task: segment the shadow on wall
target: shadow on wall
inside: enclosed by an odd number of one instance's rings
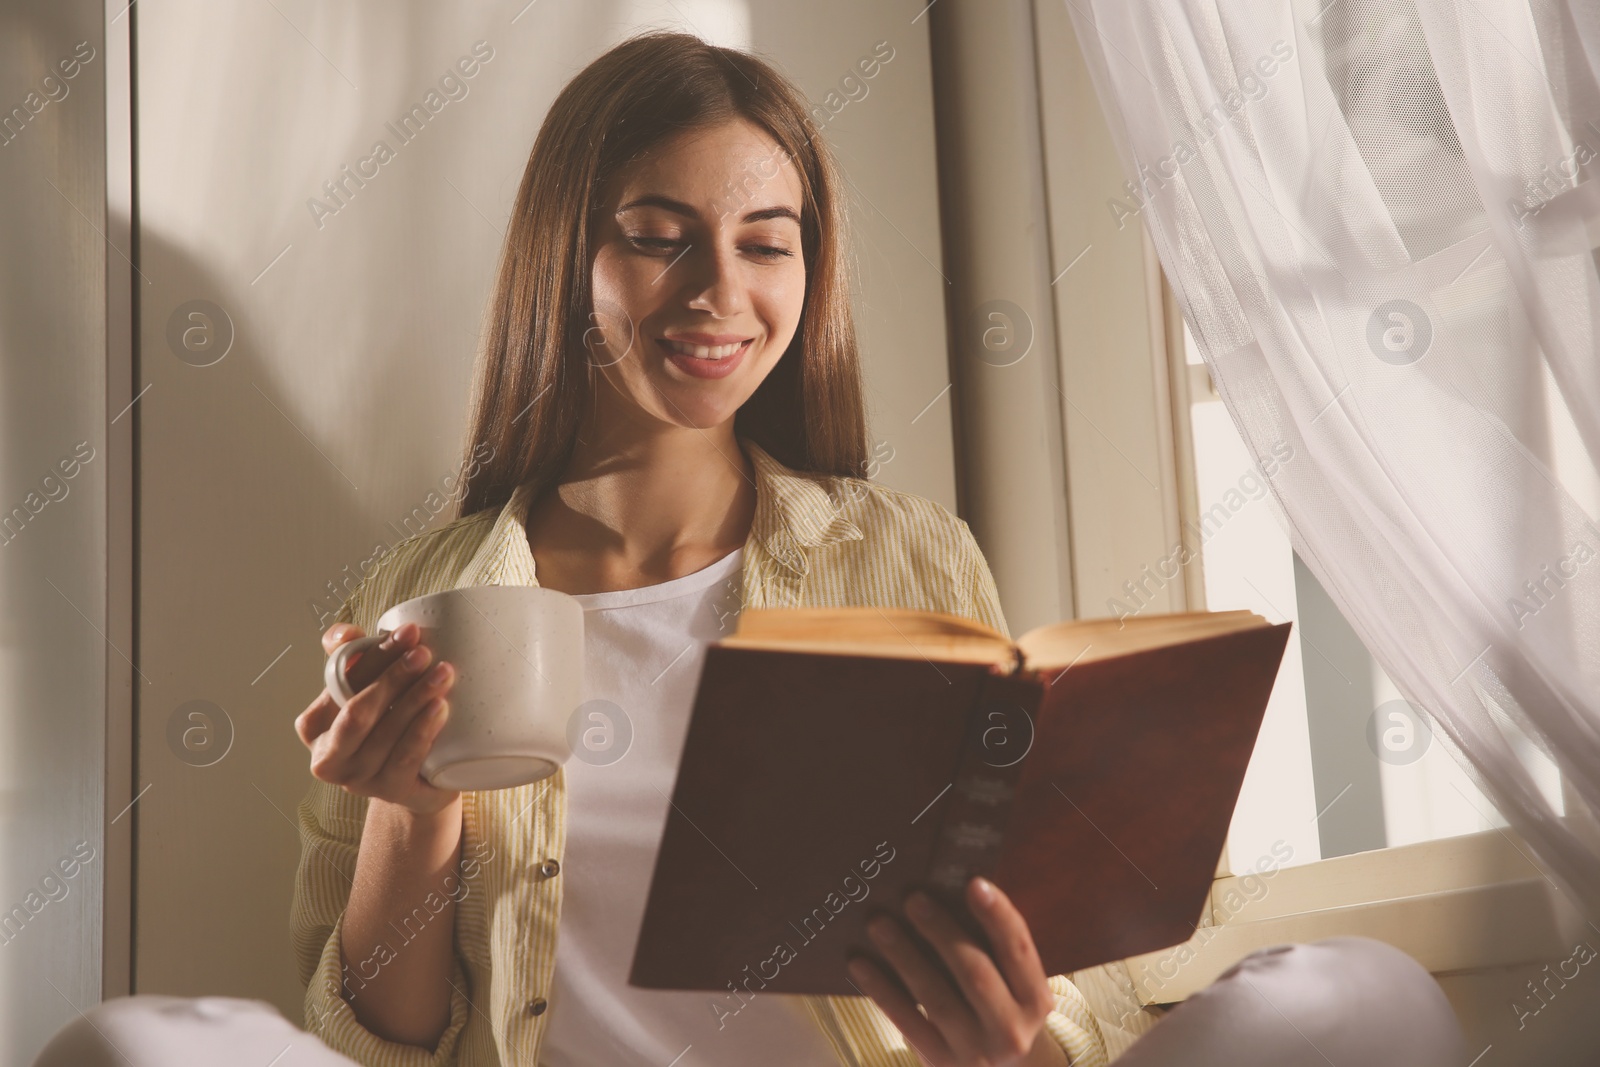
[[[288,915],[299,848],[295,809],[312,781],[292,721],[321,688],[321,632],[378,553],[404,537],[451,521],[460,466],[488,458],[462,446],[472,366],[511,202],[548,101],[587,60],[644,24],[672,24],[728,45],[780,40],[809,91],[848,70],[883,37],[880,13],[832,0],[821,13],[729,0],[635,0],[595,9],[516,0],[472,19],[418,2],[400,19],[378,1],[297,21],[270,8],[223,10],[190,0],[140,10],[140,397],[132,410],[140,442],[137,795],[136,993],[259,997],[299,1023],[302,992],[289,940]],[[898,227],[934,248],[936,189],[900,144],[881,162],[862,160],[855,181],[898,177],[905,188]],[[942,334],[919,335],[941,293],[931,270],[881,283],[883,314],[906,317],[905,333],[881,349],[942,353]],[[917,59],[901,58],[871,91],[908,92]],[[893,271],[920,257],[914,246],[870,250]],[[836,128],[862,120],[887,126],[890,114],[852,104]],[[885,241],[911,241],[883,225]]]
[[[269,10],[264,19],[192,9],[152,12],[141,21],[140,398],[134,408],[141,450],[138,738],[136,992],[264,998],[299,1025],[302,991],[289,941],[288,912],[300,849],[295,809],[312,781],[292,721],[321,687],[320,633],[379,553],[406,537],[454,518],[472,363],[511,200],[547,101],[583,61],[607,47],[601,11],[554,39],[537,32],[538,7],[495,12],[475,28],[420,8],[409,18],[347,13],[341,26],[290,25]],[[177,75],[187,17],[215,44],[211,53]],[[272,99],[280,106],[247,129],[240,97]],[[315,72],[302,103],[272,65]],[[193,103],[194,85],[231,85],[219,106]],[[322,121],[307,137],[302,113],[315,107]]]

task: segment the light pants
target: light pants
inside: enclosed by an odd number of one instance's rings
[[[1381,1067],[1465,1067],[1470,1058],[1459,1022],[1441,988],[1421,965],[1396,947],[1366,937],[1338,937],[1312,943],[1274,946],[1247,956],[1210,985],[1174,1008],[1115,1061],[1118,1067]]]
[[[1393,1067],[1463,1067],[1467,1062],[1463,1033],[1440,987],[1420,965],[1398,949],[1368,938],[1340,937],[1310,944],[1277,946],[1252,954],[1166,1016],[1116,1061],[1118,1067]],[[267,1002],[224,997],[187,998],[143,995],[107,1000],[63,1028],[35,1061],[34,1067],[225,1067],[271,1064],[275,1067],[349,1067],[354,1063],[288,1022]]]

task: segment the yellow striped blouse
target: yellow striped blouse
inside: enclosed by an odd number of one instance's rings
[[[545,997],[552,981],[564,883],[558,874],[567,831],[564,774],[560,771],[538,783],[510,789],[463,793],[462,880],[457,899],[450,1021],[435,1050],[386,1041],[362,1027],[340,991],[359,992],[364,964],[344,968],[340,950],[342,918],[351,888],[368,801],[317,780],[297,809],[302,843],[291,914],[292,939],[304,983],[306,1026],[336,1050],[370,1067],[536,1065],[549,1014]],[[966,523],[935,502],[862,480],[789,470],[746,437],[740,439],[756,475],[757,507],[744,551],[741,594],[743,607],[870,605],[945,611],[969,617],[1009,634],[990,570]],[[336,617],[372,633],[383,610],[406,599],[450,588],[489,584],[538,585],[523,524],[531,499],[523,484],[501,509],[487,509],[398,543],[360,585]],[[806,996],[805,1006],[841,1064],[865,1067],[914,1067],[920,1062],[899,1031],[868,997]],[[1097,1016],[1066,975],[1048,979],[1057,1001],[1046,1028],[1076,1066],[1103,1067],[1108,1059]],[[406,928],[428,921],[430,909],[419,907]]]

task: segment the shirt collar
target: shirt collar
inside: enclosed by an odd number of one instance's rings
[[[820,475],[789,469],[749,438],[741,435],[737,439],[754,470],[757,493],[756,509],[747,543],[757,541],[777,563],[801,576],[808,570],[806,550],[863,538],[863,531],[843,515],[844,503],[829,494]],[[523,526],[531,500],[531,483],[521,483],[501,509],[488,536],[462,574],[461,585],[512,584],[537,585],[534,563]]]
[[[757,487],[757,506],[750,537],[760,542],[779,563],[801,574],[807,570],[804,550],[863,538],[863,532],[843,515],[843,503],[830,495],[818,475],[794,471],[781,464],[751,439],[741,436],[739,441],[755,470]]]

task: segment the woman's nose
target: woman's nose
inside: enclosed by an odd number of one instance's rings
[[[701,249],[691,249],[685,257],[689,307],[709,311],[722,318],[743,309],[747,297],[735,250],[703,245]]]

